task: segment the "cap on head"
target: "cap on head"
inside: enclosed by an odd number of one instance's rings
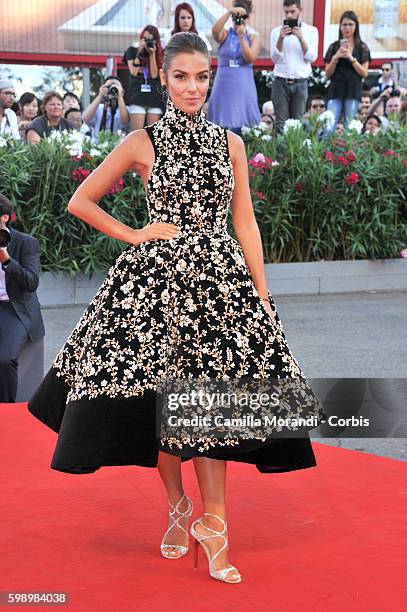
[[[14,83],[12,80],[6,79],[0,79],[0,91],[7,88],[14,88]]]

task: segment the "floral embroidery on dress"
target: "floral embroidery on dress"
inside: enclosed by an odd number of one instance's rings
[[[54,361],[53,366],[69,387],[67,402],[81,399],[129,397],[143,394],[146,389],[156,389],[158,381],[165,377],[192,378],[203,376],[217,378],[249,377],[261,380],[270,377],[305,377],[289,348],[270,291],[268,295],[276,321],[272,320],[257,293],[240,244],[228,234],[226,222],[234,187],[233,167],[230,159],[226,130],[206,120],[203,109],[192,116],[177,108],[169,98],[164,116],[156,123],[145,128],[153,144],[156,157],[147,186],[147,204],[150,222],[165,222],[179,224],[181,235],[173,239],[148,241],[137,246],[129,245],[120,255]]]

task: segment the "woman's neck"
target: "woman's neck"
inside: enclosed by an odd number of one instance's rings
[[[62,117],[58,116],[59,117],[51,117],[47,115],[47,119],[51,126],[58,126],[60,122]]]

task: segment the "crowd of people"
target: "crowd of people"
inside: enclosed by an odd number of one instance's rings
[[[282,26],[275,27],[270,34],[270,55],[274,64],[271,99],[259,108],[253,68],[260,51],[259,35],[249,24],[253,6],[252,0],[234,0],[233,5],[212,25],[213,40],[219,45],[216,75],[205,108],[207,119],[240,135],[244,129],[258,126],[277,134],[282,132],[287,119],[297,119],[310,126],[315,116],[330,116],[330,121],[320,132],[321,137],[328,138],[345,130],[353,119],[361,122],[360,131],[376,134],[389,128],[390,121],[397,125],[405,122],[407,114],[407,91],[398,86],[396,73],[391,62],[383,63],[379,77],[369,89],[364,88],[371,58],[368,46],[360,37],[358,16],[352,11],[343,12],[340,20],[337,40],[330,45],[325,55],[325,72],[330,81],[327,94],[309,95],[309,77],[318,54],[319,34],[317,28],[303,22],[301,0],[282,0]],[[71,91],[62,96],[55,91],[48,92],[41,101],[31,92],[24,93],[16,103],[14,83],[8,80],[0,80],[0,136],[23,140],[34,145],[54,130],[78,130],[97,144],[100,130],[126,133],[157,122],[165,111],[166,100],[158,74],[163,62],[163,50],[169,39],[162,40],[156,25],[146,25],[135,42],[125,50],[122,58],[128,70],[128,83],[125,89],[117,76],[111,75],[106,77],[96,97],[86,109],[82,109],[80,99]],[[194,10],[189,3],[179,3],[175,9],[174,24],[170,36],[178,32],[193,32],[203,37],[196,29]]]

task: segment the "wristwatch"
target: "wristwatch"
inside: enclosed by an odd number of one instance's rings
[[[7,267],[9,264],[11,260],[11,258],[7,258],[9,259],[4,262],[2,262],[2,265],[3,269],[7,268]]]
[[[357,61],[357,59],[355,56],[351,61],[352,65],[353,64]]]

